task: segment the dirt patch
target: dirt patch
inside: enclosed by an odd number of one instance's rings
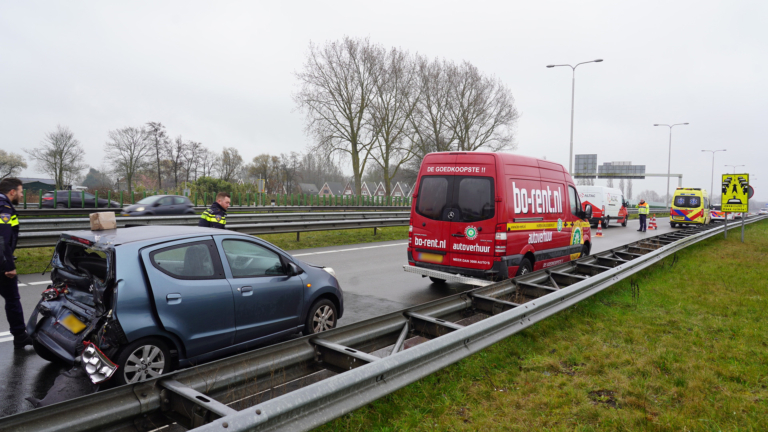
[[[608,390],[595,390],[588,393],[589,398],[593,401],[593,404],[598,405],[602,404],[617,409],[618,407],[617,401],[615,397],[615,392]]]
[[[574,376],[581,369],[586,366],[584,363],[578,364],[573,364],[566,362],[560,362],[561,369],[558,373],[563,374],[570,376]]]
[[[463,407],[458,410],[456,414],[461,418],[463,419],[464,423],[470,423],[471,421],[471,412],[469,407]]]

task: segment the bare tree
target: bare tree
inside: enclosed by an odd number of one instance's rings
[[[219,162],[219,157],[208,149],[204,147],[201,152],[200,161],[200,166],[202,170],[201,177],[212,177],[215,169]]]
[[[40,147],[25,151],[32,159],[36,161],[38,170],[47,174],[54,180],[57,189],[61,189],[87,167],[83,161],[85,153],[80,143],[69,128],[58,125],[56,131],[48,133]]]
[[[218,166],[221,179],[228,182],[234,181],[237,174],[243,164],[243,160],[236,148],[232,147],[225,147],[223,150],[219,160]]]
[[[625,194],[625,179],[623,178],[622,177],[619,181],[618,189],[623,193],[621,194]]]
[[[301,86],[294,99],[298,106],[306,114],[306,131],[316,140],[315,150],[330,155],[340,154],[350,156],[357,193],[359,196],[362,176],[371,151],[371,146],[377,135],[371,121],[370,108],[375,92],[375,70],[376,54],[381,48],[370,43],[368,39],[354,39],[347,37],[340,41],[327,43],[323,48],[310,43],[308,55],[302,72],[296,74]]]
[[[0,149],[0,180],[9,177],[16,176],[22,169],[26,169],[27,165],[23,157],[23,156]]]
[[[611,178],[609,177],[606,182],[606,186],[609,188],[613,188],[614,186],[613,178]]]
[[[413,126],[412,130],[415,136],[414,141],[418,149],[419,165],[421,158],[428,153],[438,151],[449,151],[454,140],[452,132],[448,127],[447,119],[450,93],[450,89],[444,65],[440,60],[429,61],[426,57],[417,57],[419,97],[417,101],[416,108],[411,120]]]
[[[108,133],[109,141],[107,141],[105,151],[106,155],[105,159],[112,165],[113,169],[119,176],[123,176],[126,180],[129,196],[132,196],[132,192],[134,175],[140,170],[146,166],[148,157],[153,149],[147,130],[143,128],[129,127],[113,130]]]
[[[631,200],[632,199],[633,191],[633,181],[632,179],[628,179],[627,181],[626,194],[626,198],[627,200]]]
[[[297,152],[291,152],[290,154],[280,153],[281,165],[281,169],[284,174],[286,193],[293,193],[294,189],[298,187],[298,183],[301,179],[299,170],[301,165],[300,156]]]
[[[174,180],[174,188],[178,188],[178,182],[180,171],[183,169],[185,161],[185,156],[188,150],[188,146],[183,140],[181,135],[179,135],[166,147],[166,156],[169,162],[169,168]]]
[[[378,133],[374,142],[372,159],[382,170],[385,187],[388,196],[391,192],[391,179],[396,176],[401,167],[414,157],[412,135],[412,117],[419,99],[419,88],[416,84],[417,80],[417,72],[412,57],[402,50],[394,48],[387,52],[381,52],[377,64],[375,79],[375,96],[371,104],[372,121],[375,129]]]
[[[184,164],[185,182],[190,182],[190,177],[193,177],[193,181],[196,181],[201,162],[201,158],[205,149],[200,142],[188,141],[187,144],[187,150],[184,154]]]
[[[148,139],[151,145],[156,160],[157,182],[158,188],[162,188],[162,180],[161,157],[168,151],[169,139],[164,125],[158,122],[148,122],[145,127]]]
[[[496,151],[515,148],[514,141],[514,127],[519,117],[511,91],[498,78],[483,76],[475,66],[465,61],[461,65],[449,64],[445,67],[450,91],[448,113],[446,121],[456,141],[456,151],[475,151],[481,149]]]

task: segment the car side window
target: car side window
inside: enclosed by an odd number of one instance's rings
[[[221,273],[218,269],[218,254],[215,253],[215,245],[209,241],[204,242],[188,243],[165,248],[155,251],[150,254],[150,259],[154,267],[166,274],[177,279],[219,279]]]
[[[173,203],[173,198],[171,197],[165,197],[159,200],[159,205],[164,206],[172,205]]]
[[[578,195],[575,189],[571,186],[569,186],[569,195],[570,211],[572,215],[576,215],[581,208],[580,203],[578,199]]]
[[[278,254],[259,245],[248,241],[234,240],[224,240],[222,245],[233,276],[236,278],[287,275],[286,271]]]
[[[173,197],[173,204],[176,205],[181,205],[186,204],[186,198],[184,197],[176,196],[178,197]]]

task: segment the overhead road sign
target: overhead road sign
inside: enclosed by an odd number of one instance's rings
[[[748,212],[748,202],[750,190],[749,181],[749,174],[724,174],[722,177],[722,185],[721,210],[726,213],[735,212]]]

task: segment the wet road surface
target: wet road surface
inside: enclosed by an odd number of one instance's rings
[[[344,293],[345,308],[344,315],[339,321],[340,326],[346,325],[471,289],[472,286],[454,283],[433,284],[427,279],[403,271],[401,266],[407,263],[406,249],[407,240],[393,241],[290,251],[292,255],[306,262],[334,267]],[[7,321],[0,318],[0,416],[5,416],[32,409],[31,404],[23,398],[30,396],[43,398],[57,376],[67,368],[52,364],[38,357],[31,347],[14,351]],[[657,219],[659,230],[643,234],[637,231],[639,225],[637,220],[630,221],[628,226],[613,225],[603,230],[604,236],[593,240],[593,253],[620,246],[643,237],[672,231],[667,219]],[[40,295],[50,281],[49,275],[32,274],[20,276],[20,293],[26,319],[37,303]]]

